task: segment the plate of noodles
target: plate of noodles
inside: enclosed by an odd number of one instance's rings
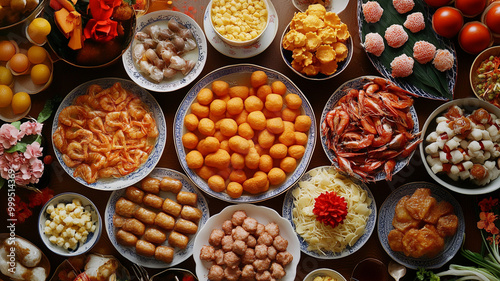
[[[313,257],[321,259],[339,259],[350,255],[359,250],[369,239],[376,225],[377,209],[373,195],[367,186],[357,179],[343,175],[331,166],[321,166],[312,169],[305,173],[299,181],[285,195],[282,212],[284,218],[288,219],[295,231],[300,243],[301,251]],[[316,200],[320,195],[334,192],[339,197],[344,199],[347,206],[347,214],[343,222],[334,227],[324,224],[317,220],[313,211]]]

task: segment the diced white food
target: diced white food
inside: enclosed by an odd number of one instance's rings
[[[468,138],[478,141],[482,139],[483,135],[482,131],[484,130],[477,129],[473,129],[469,135]]]
[[[473,153],[481,150],[481,146],[479,142],[477,141],[471,141],[469,144],[468,148],[470,152],[474,152]]]
[[[431,166],[433,166],[437,164],[442,164],[442,163],[439,158],[435,157],[430,156],[432,155],[427,155],[426,159],[427,163]]]
[[[450,120],[446,117],[444,116],[440,116],[436,118],[436,123],[445,123]]]
[[[470,175],[469,171],[466,170],[459,173],[459,175],[460,179],[464,180],[469,179]]]
[[[456,165],[452,165],[450,169],[450,173],[455,174],[453,175],[458,175],[460,172],[460,168]]]
[[[431,170],[436,174],[443,171],[443,167],[442,163],[437,163],[431,166]]]
[[[447,153],[443,151],[440,151],[439,154],[439,158],[442,163],[447,163],[449,162],[447,157]]]
[[[456,137],[455,137],[451,139],[446,142],[446,144],[450,150],[454,150],[458,147],[460,143],[456,140]]]
[[[436,132],[438,135],[442,135],[441,134],[449,132],[450,130],[447,123],[445,122],[441,122],[437,124],[436,128]]]
[[[472,168],[473,164],[473,162],[471,161],[466,161],[462,163],[462,167],[463,166],[465,170],[470,170]]]
[[[429,142],[435,142],[439,136],[435,131],[431,133],[427,136],[426,141]]]
[[[483,139],[482,144],[485,150],[490,151],[492,151],[494,149],[494,145],[492,141],[490,140],[484,140]]]
[[[454,165],[455,164],[462,162],[464,159],[464,157],[461,151],[457,150],[452,150],[450,153],[451,157],[451,161]]]
[[[438,153],[439,149],[439,143],[435,142],[432,143],[427,146],[426,145],[425,152],[428,154],[434,155]]]

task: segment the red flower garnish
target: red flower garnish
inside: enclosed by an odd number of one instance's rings
[[[37,192],[29,194],[29,201],[28,206],[31,208],[38,206],[43,205],[54,196],[54,192],[52,189],[48,188],[44,188],[41,192],[42,193]]]
[[[316,220],[326,225],[329,225],[334,228],[338,225],[341,224],[346,217],[347,213],[347,203],[343,197],[339,196],[334,192],[326,192],[319,195],[315,200],[313,212],[316,216]]]
[[[477,224],[478,229],[483,229],[492,234],[499,234],[500,232],[498,228],[497,228],[495,224],[495,220],[497,219],[497,215],[493,213],[481,212],[480,215],[480,220]]]
[[[118,35],[117,28],[118,23],[110,19],[104,20],[100,20],[90,19],[85,27],[84,32],[85,39],[92,39],[98,42],[106,42],[111,40]]]
[[[479,202],[479,206],[482,212],[489,212],[493,209],[492,208],[498,205],[498,198],[494,199],[491,197],[489,198],[485,198]]]
[[[18,222],[22,223],[28,218],[32,215],[32,211],[29,208],[27,204],[23,201],[22,202],[20,197],[16,195],[14,198],[15,198],[15,207],[16,205],[15,218],[16,218]]]

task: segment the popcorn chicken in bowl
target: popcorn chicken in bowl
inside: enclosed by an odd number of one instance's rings
[[[342,72],[347,66],[352,58],[353,50],[353,42],[346,24],[344,24],[336,13],[326,11],[325,7],[319,4],[315,4],[309,6],[306,12],[302,12],[296,13],[287,27],[284,32],[281,41],[281,54],[286,64],[298,75],[307,79],[316,80],[325,80],[334,77]]]
[[[219,0],[213,0],[209,2],[210,16],[210,23],[218,36],[226,43],[231,46],[242,47],[251,45],[258,41],[267,28],[269,21],[268,0],[235,0],[231,1]]]

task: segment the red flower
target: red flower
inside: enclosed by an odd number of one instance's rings
[[[117,30],[117,22],[110,19],[104,20],[100,20],[90,19],[86,25],[84,31],[84,35],[86,39],[91,38],[98,42],[106,42],[111,40],[118,35]]]
[[[494,199],[491,196],[489,199],[485,198],[479,202],[479,206],[482,212],[489,212],[493,209],[492,208],[498,205],[498,198]]]
[[[15,211],[16,218],[18,222],[22,223],[28,218],[32,215],[32,213],[27,204],[23,201],[22,202],[20,197],[16,195],[15,197],[16,213]]]
[[[500,233],[499,229],[497,228],[495,224],[495,220],[497,219],[497,215],[493,213],[481,212],[480,215],[480,220],[477,224],[478,229],[483,229],[492,234],[496,234]]]
[[[48,188],[44,188],[41,192],[42,193],[35,192],[37,193],[31,193],[29,196],[29,201],[28,206],[31,208],[38,206],[43,205],[50,199],[54,196],[54,192],[52,189]]]
[[[495,243],[497,246],[500,242],[500,236],[495,236],[495,240],[493,240],[493,236],[489,236],[485,239],[488,241],[492,244]]]
[[[343,197],[337,196],[335,192],[326,192],[319,195],[315,200],[313,212],[316,216],[316,220],[326,225],[330,225],[333,228],[342,223],[346,217],[347,213],[347,203]]]
[[[93,19],[98,20],[106,20],[110,18],[112,16],[114,8],[121,5],[122,1],[123,0],[90,0],[88,6]]]

